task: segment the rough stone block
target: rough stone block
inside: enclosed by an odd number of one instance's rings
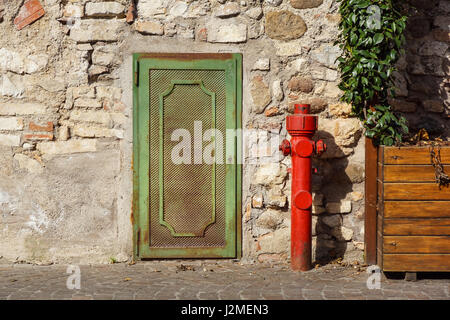
[[[298,9],[303,9],[314,8],[320,6],[323,2],[323,0],[290,0],[290,3],[293,8]]]
[[[91,111],[75,110],[70,113],[70,119],[74,121],[91,122],[96,123],[100,123],[108,126],[112,124],[113,122],[112,113],[110,113],[102,111]]]
[[[97,149],[97,141],[92,139],[85,139],[81,140],[74,140],[51,142],[41,142],[37,144],[37,148],[41,153],[46,154],[52,155],[61,154],[82,153],[87,152],[95,152]]]
[[[22,77],[14,75],[8,76],[6,74],[1,77],[0,82],[0,96],[7,96],[17,98],[22,98],[25,90],[25,86],[22,80]]]
[[[327,151],[320,157],[328,159],[344,157],[352,152],[352,146],[358,141],[361,136],[362,131],[362,127],[358,119],[354,118],[347,119],[320,119],[319,124],[318,132],[315,137],[323,139],[328,147]]]
[[[91,87],[87,85],[83,86],[82,86],[70,88],[72,91],[72,95],[73,99],[84,98],[95,98],[95,91],[94,87]]]
[[[83,125],[75,125],[72,132],[74,136],[85,137],[92,137],[90,138],[99,137],[113,137],[121,139],[123,139],[124,135],[124,134],[123,130],[115,129],[111,129],[99,127],[95,127]]]
[[[445,31],[450,32],[450,16],[437,16],[434,21],[434,25]]]
[[[96,89],[96,94],[98,99],[99,99],[120,100],[122,96],[122,89],[120,88],[108,86],[97,86]]]
[[[96,108],[101,108],[102,106],[102,105],[101,101],[94,99],[83,98],[79,98],[75,100],[74,105],[76,107]]]
[[[218,7],[214,13],[215,16],[221,18],[226,18],[238,15],[240,14],[240,7],[238,3],[236,2],[229,2],[225,4]]]
[[[15,153],[14,158],[18,163],[20,169],[24,169],[29,172],[32,173],[42,173],[43,171],[43,167],[38,161],[27,156],[22,154],[16,154]]]
[[[283,57],[288,56],[286,57],[292,56],[296,56],[302,54],[302,48],[301,44],[295,41],[291,41],[287,42],[277,41],[279,42],[275,42],[276,54]]]
[[[105,66],[109,66],[112,65],[115,59],[115,54],[113,53],[107,52],[103,52],[99,50],[94,50],[93,54],[92,55],[92,62],[97,65]]]
[[[272,84],[272,96],[276,101],[280,101],[283,99],[284,95],[282,84],[280,80],[275,80]]]
[[[140,33],[150,35],[163,35],[164,33],[164,29],[163,24],[157,21],[137,21],[135,24],[135,29]]]
[[[4,21],[3,20],[3,17],[5,9],[5,8],[3,0],[0,0],[0,22]]]
[[[331,231],[331,233],[337,240],[342,241],[350,241],[352,238],[354,233],[353,230],[344,226],[340,226],[333,228]]]
[[[303,19],[298,15],[286,10],[281,11],[275,11],[266,13],[265,29],[266,33],[270,38],[278,40],[291,40],[299,38],[307,31],[307,26]]]
[[[284,1],[282,0],[264,0],[264,2],[272,6],[278,6]]]
[[[322,222],[326,224],[328,226],[332,228],[342,225],[342,217],[339,215],[325,215],[323,216],[322,217]]]
[[[42,53],[30,55],[27,55],[21,52],[13,51],[6,48],[0,48],[0,70],[9,71],[19,74],[27,73],[30,74],[37,72],[41,70],[47,66],[49,57],[46,54]]]
[[[312,195],[313,205],[320,206],[324,205],[323,204],[324,197],[323,194],[317,193],[313,193]]]
[[[341,201],[339,202],[331,202],[327,203],[326,208],[327,212],[330,213],[350,213],[352,209],[351,201]]]
[[[313,203],[312,209],[312,213],[318,215],[326,212],[326,210],[323,206],[315,205]]]
[[[116,16],[121,14],[124,13],[125,7],[121,4],[117,2],[88,2],[85,7],[85,14],[88,16]]]
[[[43,114],[47,112],[47,106],[41,104],[33,103],[0,103],[0,115],[30,115]]]
[[[81,5],[74,3],[69,3],[64,7],[63,12],[63,17],[66,18],[80,18],[84,16],[84,7]]]
[[[21,136],[16,134],[0,134],[0,145],[5,146],[9,146],[16,147],[20,146],[20,144]]]
[[[314,88],[314,83],[310,78],[301,76],[303,77],[294,77],[289,80],[288,84],[288,88],[292,91],[298,91],[302,92],[307,93],[311,92]]]
[[[0,118],[0,130],[14,131],[15,130],[22,130],[24,127],[23,119],[21,118],[13,117],[11,118]]]
[[[444,55],[447,50],[449,46],[449,45],[443,42],[437,41],[427,41],[419,48],[418,53],[423,56],[444,56]]]
[[[280,112],[279,108],[275,106],[270,106],[272,107],[268,107],[264,112],[264,115],[267,117],[272,117],[279,114]]]
[[[60,127],[58,131],[58,136],[59,140],[63,141],[67,141],[70,137],[70,134],[68,126],[64,125]]]
[[[258,76],[253,77],[252,81],[251,90],[251,94],[253,102],[253,110],[255,113],[259,113],[263,112],[265,108],[271,101],[270,88],[265,84],[262,76],[256,75]]]
[[[265,229],[269,229],[274,230],[282,223],[283,219],[282,213],[278,211],[269,209],[265,211],[260,215],[256,221],[256,225]]]
[[[432,31],[434,39],[438,41],[449,42],[450,42],[450,32],[444,31],[439,29],[435,29]]]
[[[259,58],[255,63],[252,68],[252,70],[270,71],[270,58]]]
[[[229,21],[231,20],[225,20],[213,19],[208,22],[207,26],[207,41],[215,43],[239,43],[247,41],[247,25],[245,24]]]
[[[118,41],[121,35],[122,28],[126,25],[124,21],[120,20],[108,20],[96,19],[94,20],[82,20],[79,26],[72,28],[70,32],[70,39],[71,39],[77,42],[84,42],[107,41]]]
[[[349,116],[352,110],[352,106],[350,104],[346,103],[340,103],[336,104],[330,104],[328,108],[328,111],[330,115],[338,117],[345,117]]]
[[[440,100],[425,100],[422,102],[425,110],[429,112],[440,113],[444,112],[444,103]]]
[[[95,76],[107,73],[109,72],[109,68],[104,66],[95,65],[91,65],[89,68],[88,72],[89,76]]]
[[[253,19],[258,20],[263,16],[263,9],[262,11],[261,7],[255,7],[248,9],[245,13],[247,16]]]
[[[341,54],[342,53],[341,49],[337,46],[335,46],[331,43],[332,44],[326,44],[311,52],[310,54],[313,60],[324,66],[328,68],[335,69],[337,69],[337,59]]]
[[[390,103],[393,107],[395,111],[404,112],[408,113],[415,112],[417,108],[417,104],[414,102],[410,102],[403,100],[396,99],[392,99],[391,101],[390,99]]]
[[[287,171],[285,166],[278,163],[264,163],[266,164],[261,164],[254,175],[253,184],[270,185],[277,184],[281,184],[287,176]]]
[[[263,206],[263,195],[261,194],[257,194],[252,197],[252,207],[255,208],[262,208]]]
[[[290,228],[282,228],[261,237],[258,242],[260,250],[257,250],[261,253],[282,253],[288,251],[290,247]]]
[[[316,67],[311,70],[311,76],[313,79],[320,80],[331,81],[335,81],[339,78],[339,73],[335,70],[324,67]]]
[[[284,208],[286,205],[287,201],[287,197],[278,190],[271,188],[267,194],[267,196],[264,200],[265,204],[269,207],[276,208]]]

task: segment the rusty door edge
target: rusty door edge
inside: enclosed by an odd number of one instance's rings
[[[236,157],[237,161],[236,170],[236,209],[236,259],[242,259],[242,234],[243,230],[242,225],[242,164],[242,136],[241,132],[242,124],[242,111],[243,89],[243,55],[240,53],[234,53],[233,56],[236,61],[236,106],[236,128],[239,133],[236,138],[236,149],[237,147]]]
[[[139,149],[138,136],[139,129],[138,124],[138,107],[139,103],[138,94],[138,64],[139,54],[133,54],[133,64],[132,69],[134,82],[133,80],[133,155],[132,160],[133,182],[132,207],[131,219],[133,231],[132,242],[133,240],[133,253],[132,260],[135,261],[139,256],[139,219],[139,177],[138,172],[139,164],[138,147]]]

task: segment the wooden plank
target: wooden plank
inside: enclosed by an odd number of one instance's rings
[[[402,272],[410,271],[411,272],[418,272],[437,271],[446,272],[450,271],[450,254],[385,254],[383,264],[383,271]]]
[[[384,165],[382,163],[378,162],[377,169],[377,180],[383,182],[384,180],[383,176],[384,170],[383,171]]]
[[[377,182],[377,196],[379,201],[383,201],[383,182],[379,180]]]
[[[366,174],[365,183],[365,232],[364,236],[365,246],[365,262],[370,265],[376,264],[377,256],[377,172],[378,152],[377,147],[374,146],[372,140],[366,137],[365,142],[365,176]]]
[[[394,253],[450,253],[450,236],[383,236],[383,254]]]
[[[384,204],[384,217],[387,218],[450,218],[450,202],[446,201],[385,201]]]
[[[384,187],[383,194],[385,200],[450,200],[450,187],[442,187],[440,188],[438,184],[434,183],[384,183]]]
[[[384,164],[394,164],[398,165],[403,164],[419,165],[424,164],[431,164],[430,157],[430,150],[428,146],[426,147],[385,147],[384,158]],[[450,146],[446,146],[441,148],[441,162],[444,164],[450,164]]]
[[[386,182],[435,182],[435,169],[430,165],[386,165],[382,167],[383,173],[383,181]],[[450,166],[444,166],[444,172],[450,172]]]
[[[398,218],[394,219],[384,219],[383,234],[386,235],[402,235],[406,236],[409,235],[413,236],[426,235],[450,235],[450,218],[436,219],[437,218],[413,219],[406,218],[401,219]]]
[[[383,239],[383,212],[382,207],[379,207],[379,209],[377,215],[377,259],[376,264],[381,267],[382,267],[383,261],[383,245],[382,247]]]
[[[376,263],[382,270],[383,266],[383,256],[382,252],[380,248],[378,248],[377,251],[377,263]]]

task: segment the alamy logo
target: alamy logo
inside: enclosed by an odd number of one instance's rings
[[[80,27],[81,22],[81,18],[83,14],[82,12],[82,8],[78,6],[72,5],[67,8],[65,14],[67,16],[66,20],[66,24],[69,29],[75,29]]]
[[[67,268],[66,273],[70,275],[66,281],[66,285],[67,289],[72,290],[81,288],[81,272],[79,266],[73,265],[69,265]]]
[[[170,140],[175,143],[171,150],[171,159],[172,163],[177,165],[182,164],[231,164],[235,163],[240,164],[246,163],[251,164],[274,162],[279,162],[281,157],[278,149],[280,142],[280,138],[279,134],[274,134],[264,130],[252,129],[227,129],[224,133],[217,129],[204,129],[201,121],[194,121],[193,129],[178,128],[171,132]],[[237,139],[242,139],[242,156],[238,158],[235,146]]]
[[[376,5],[372,5],[367,8],[367,12],[369,15],[366,25],[369,29],[376,30],[377,30],[381,29],[381,8]]]
[[[372,265],[367,268],[367,273],[370,274],[369,278],[367,280],[366,285],[367,283],[367,288],[371,290],[376,289],[381,289],[381,269],[376,265]]]

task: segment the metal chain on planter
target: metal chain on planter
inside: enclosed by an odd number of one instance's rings
[[[448,187],[450,183],[450,178],[444,171],[443,164],[442,166],[441,159],[440,149],[439,145],[431,145],[430,148],[430,153],[431,163],[433,166],[435,170],[435,175],[436,183],[438,183],[440,189],[443,185]]]

